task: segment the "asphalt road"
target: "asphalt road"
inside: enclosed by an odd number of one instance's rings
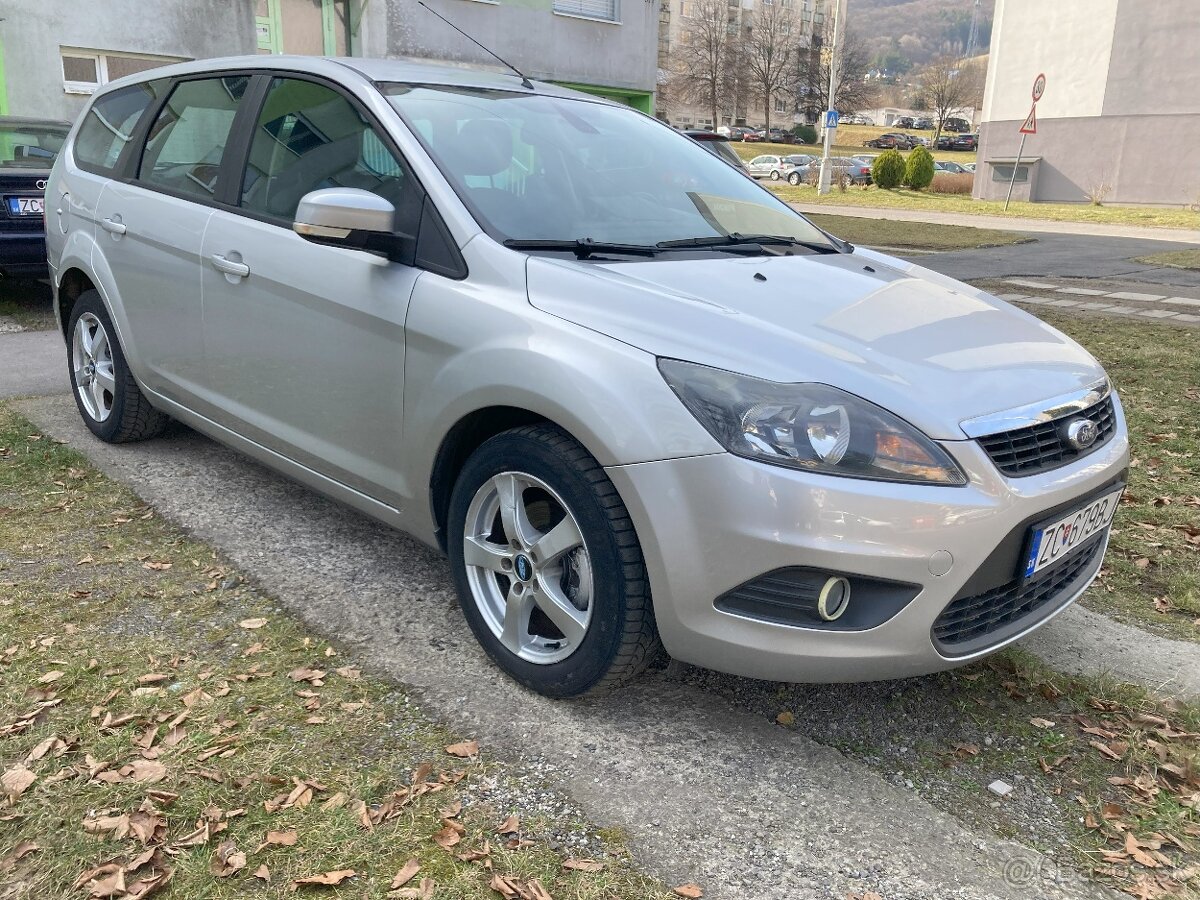
[[[914,255],[912,259],[922,265],[960,280],[1027,276],[1034,277],[1083,278],[1178,287],[1200,288],[1200,271],[1153,266],[1133,261],[1135,257],[1176,250],[1193,249],[1190,245],[1151,240],[1059,234],[1038,234],[1034,242],[973,250]]]

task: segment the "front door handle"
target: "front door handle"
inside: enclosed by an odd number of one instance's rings
[[[220,254],[213,254],[210,258],[211,263],[217,270],[229,275],[241,278],[247,277],[250,273],[250,267],[243,263],[233,261]]]
[[[125,234],[127,230],[126,225],[121,222],[116,220],[111,217],[107,217],[101,220],[102,227],[107,231],[114,234],[121,235]]]

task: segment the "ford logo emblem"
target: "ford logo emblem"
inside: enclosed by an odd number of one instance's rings
[[[517,556],[514,561],[514,568],[516,576],[523,582],[528,581],[532,575],[532,562],[523,554]]]
[[[1095,422],[1083,418],[1070,421],[1066,427],[1065,438],[1069,446],[1076,450],[1084,450],[1092,446],[1096,441],[1099,435],[1099,429]]]
[[[45,190],[47,186],[47,179],[38,179],[35,184],[36,188],[39,190]]]

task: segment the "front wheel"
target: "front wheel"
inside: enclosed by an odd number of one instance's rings
[[[85,424],[100,439],[110,443],[118,443],[142,440],[159,435],[169,420],[167,416],[152,407],[141,391],[130,370],[110,317],[98,292],[92,289],[80,295],[73,308],[68,324],[68,363],[74,397]]]
[[[602,467],[579,443],[554,425],[535,425],[504,432],[484,443],[467,461],[452,493],[448,519],[449,555],[461,607],[473,633],[496,664],[517,681],[542,694],[560,699],[616,686],[636,676],[657,652],[658,641],[641,549],[629,515]]]

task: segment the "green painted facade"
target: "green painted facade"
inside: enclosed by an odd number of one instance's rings
[[[648,115],[653,115],[653,107],[654,95],[650,92],[580,83],[564,82],[553,82],[560,86],[601,97],[628,105]]]

